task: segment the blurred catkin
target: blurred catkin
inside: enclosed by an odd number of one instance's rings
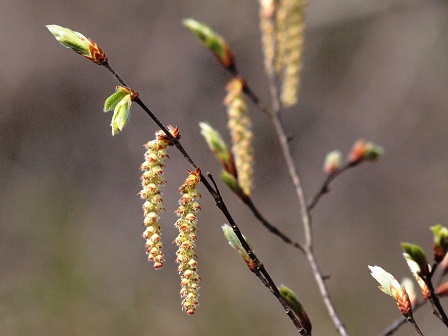
[[[246,195],[250,195],[253,188],[253,173],[254,153],[252,143],[253,136],[252,125],[248,112],[248,108],[243,93],[244,82],[240,79],[235,77],[226,87],[227,93],[224,102],[227,109],[228,119],[228,127],[230,131],[232,140],[232,152],[234,157],[237,174],[237,179],[241,187]]]
[[[262,34],[262,40],[265,58],[265,67],[268,74],[272,73],[273,67],[282,84],[280,98],[283,106],[290,107],[297,104],[300,81],[300,74],[302,66],[302,59],[304,39],[304,11],[306,0],[280,0],[276,3],[271,0],[260,0],[260,26]]]

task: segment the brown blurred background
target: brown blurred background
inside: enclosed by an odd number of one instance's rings
[[[268,103],[269,93],[262,60],[256,1],[22,1],[2,0],[0,15],[0,102],[0,335],[298,335],[276,300],[247,268],[238,255],[227,245],[220,228],[225,220],[204,188],[198,245],[199,269],[202,278],[200,306],[193,318],[180,311],[179,280],[174,262],[175,210],[178,198],[177,189],[185,177],[187,164],[173,149],[166,172],[165,209],[162,219],[167,260],[163,269],[155,271],[145,258],[142,226],[139,173],[144,151],[142,144],[153,138],[156,127],[135,104],[131,121],[123,133],[112,138],[109,124],[111,115],[102,112],[102,104],[117,84],[107,71],[59,45],[44,26],[55,23],[79,31],[99,43],[112,64],[164,123],[180,126],[183,144],[200,166],[218,176],[220,169],[198,132],[198,121],[208,121],[225,133],[224,88],[229,77],[206,50],[180,24],[183,17],[193,17],[211,25],[228,39],[242,73],[260,96]],[[431,254],[432,233],[427,229],[438,222],[448,226],[448,1],[310,0],[303,80],[299,106],[282,114],[308,198],[317,190],[324,177],[320,169],[326,153],[339,147],[346,154],[355,140],[363,137],[384,146],[385,155],[378,163],[362,165],[338,178],[314,211],[315,248],[335,304],[351,335],[376,335],[400,315],[393,301],[378,290],[376,281],[370,277],[367,265],[380,265],[400,279],[408,273],[399,247],[402,240],[418,243]],[[228,207],[276,282],[286,284],[298,294],[313,323],[314,335],[336,335],[303,255],[266,231],[223,185],[221,189]],[[253,199],[268,219],[296,240],[303,241],[298,206],[273,130],[265,116],[253,108],[256,154],[256,188]],[[441,324],[426,306],[415,316],[426,336],[447,334]],[[415,334],[407,324],[396,335]]]

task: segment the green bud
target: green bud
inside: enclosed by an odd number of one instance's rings
[[[227,172],[228,171],[223,170],[221,174],[221,179],[233,192],[239,196],[244,196],[245,194],[239,183],[235,177]]]
[[[444,258],[446,254],[448,251],[448,228],[444,227],[440,224],[430,227],[433,232],[434,236],[434,243],[433,247],[434,251],[434,258],[436,262],[441,262]]]
[[[420,268],[419,275],[424,276],[429,276],[430,272],[427,258],[423,250],[420,246],[414,244],[406,243],[402,243],[401,245],[405,253],[408,254],[409,258],[415,262],[419,267]]]
[[[60,43],[67,48],[71,49],[76,52],[82,55],[87,56],[91,56],[89,49],[90,44],[88,40],[85,36],[78,32],[56,25],[45,25],[49,30]]]
[[[324,164],[323,169],[326,174],[331,174],[337,171],[341,167],[342,159],[342,154],[339,150],[336,150],[329,152],[326,156]]]
[[[96,64],[103,65],[107,62],[107,58],[105,54],[97,44],[80,33],[57,25],[48,25],[46,26],[58,41],[64,46],[91,60]]]
[[[197,37],[198,37],[204,46],[208,48],[223,65],[225,67],[233,71],[235,70],[234,58],[226,42],[222,36],[218,34],[205,24],[190,18],[182,20],[184,26]]]
[[[225,143],[219,132],[213,128],[207,123],[201,122],[199,125],[201,129],[201,133],[208,145],[210,149],[218,160],[220,161],[225,170],[231,174],[231,175],[236,176],[236,171],[234,163],[233,157],[228,147]]]
[[[113,115],[111,124],[112,130],[112,135],[115,135],[119,133],[123,129],[130,118],[130,116],[131,96],[128,94],[122,99],[116,105],[114,109],[114,115]]]
[[[375,161],[381,157],[383,155],[384,151],[382,147],[371,142],[367,142],[366,145],[366,147],[364,155],[364,159],[368,161]]]
[[[282,297],[293,311],[300,321],[302,325],[309,334],[311,334],[312,326],[307,314],[302,305],[293,291],[284,285],[282,284],[279,288],[279,292]]]
[[[227,224],[223,224],[222,228],[224,235],[228,241],[229,245],[239,253],[243,258],[250,269],[252,270],[256,267],[254,263],[242,245],[240,241],[233,230],[232,227]],[[249,244],[249,243],[246,237],[244,237],[245,241]]]

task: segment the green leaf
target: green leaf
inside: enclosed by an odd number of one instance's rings
[[[131,98],[129,94],[128,94],[115,106],[114,113],[111,124],[112,130],[112,135],[115,135],[119,133],[125,126],[129,120],[130,118],[130,114]]]
[[[404,251],[408,254],[411,259],[417,263],[420,268],[420,274],[423,276],[429,276],[430,272],[427,258],[425,253],[421,247],[417,245],[408,243],[402,243],[401,245]]]
[[[104,112],[107,112],[114,109],[117,105],[126,95],[126,93],[121,91],[117,91],[107,98],[104,105]]]

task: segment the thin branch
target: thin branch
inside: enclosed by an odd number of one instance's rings
[[[244,238],[241,232],[227,208],[218,190],[213,188],[205,176],[201,173],[201,181],[214,199],[217,206],[224,215],[247,253],[256,266],[256,269],[253,271],[257,276],[278,300],[283,307],[286,313],[292,321],[299,332],[303,336],[309,336],[308,333],[281,296],[274,282],[260,260],[256,256]],[[197,169],[198,167],[188,154],[178,139],[173,136],[161,122],[143,102],[138,96],[134,101],[134,102],[138,104],[160,128],[168,137],[175,147],[179,150],[191,167]],[[127,87],[128,85],[108,63],[104,62],[103,64],[114,76],[121,84]],[[216,184],[214,184],[216,189]]]
[[[390,324],[379,336],[388,336],[392,335],[403,325],[408,321],[405,317],[401,317]],[[420,300],[422,301],[419,301],[412,307],[413,313],[422,307],[428,302],[424,300]],[[431,284],[432,284],[432,280],[436,274],[435,271],[440,263],[439,262],[435,262],[432,266],[431,268],[431,272],[430,276],[431,280]],[[443,271],[438,277],[437,281],[434,283],[439,284],[443,281]],[[434,310],[434,306],[432,302],[431,303],[433,306]]]
[[[273,104],[272,111],[268,111],[266,105],[262,104],[259,98],[255,95],[246,82],[244,91],[256,106],[262,111],[269,116],[277,134],[288,169],[290,177],[293,182],[299,201],[302,216],[302,222],[304,227],[306,243],[304,247],[304,251],[311,267],[323,300],[335,327],[342,336],[348,336],[346,329],[336,311],[331,300],[330,296],[314,254],[313,247],[313,240],[310,215],[308,210],[305,196],[290,150],[287,137],[282,124],[280,120],[279,115],[281,108],[277,86],[275,84],[275,76],[270,74],[270,88]]]
[[[433,312],[448,328],[448,318],[442,306],[438,297],[435,293],[434,286],[430,278],[429,278],[425,276],[420,276],[424,281],[428,288],[430,295],[429,299],[433,306]]]
[[[329,186],[332,181],[338,176],[349,169],[359,164],[360,160],[355,162],[350,161],[346,163],[340,168],[333,173],[327,176],[318,192],[313,196],[311,200],[308,204],[307,207],[307,211],[310,212],[312,211],[319,201],[321,197],[330,191]]]
[[[259,211],[255,205],[250,197],[246,195],[239,197],[248,207],[252,212],[255,217],[272,233],[277,236],[281,239],[286,243],[304,252],[305,252],[303,245],[299,243],[294,241],[267,220],[264,217]]]
[[[417,324],[415,320],[411,314],[407,319],[409,321],[416,331],[418,336],[424,336]]]
[[[342,336],[349,336],[343,324],[334,307],[313,251],[313,237],[312,232],[311,219],[304,192],[290,149],[288,139],[280,119],[281,106],[275,71],[268,72],[269,86],[272,104],[272,110],[270,110],[263,104],[245,80],[244,91],[254,104],[264,113],[270,118],[276,132],[289,174],[294,186],[298,199],[301,212],[301,217],[305,235],[305,243],[304,250],[312,270],[323,300],[335,327]],[[275,13],[271,18],[274,26],[276,25]],[[271,61],[271,69],[274,69],[275,57]],[[273,41],[276,41],[276,33],[274,28],[273,35]],[[274,55],[277,53],[274,50]]]
[[[377,336],[388,336],[392,335],[403,325],[409,321],[403,316],[400,317],[393,322],[385,329],[384,329],[382,333]],[[418,309],[422,307],[426,304],[426,300],[421,300],[416,303],[412,308],[413,312],[417,311]]]

